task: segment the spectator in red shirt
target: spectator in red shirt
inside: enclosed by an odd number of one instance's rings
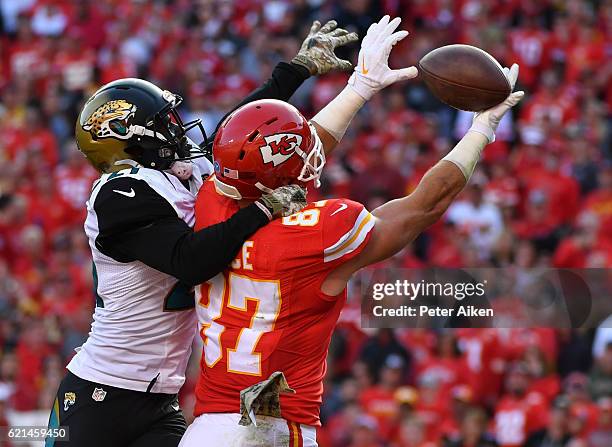
[[[522,122],[526,124],[538,126],[548,131],[552,131],[555,126],[565,125],[578,118],[578,114],[576,100],[572,90],[563,86],[556,72],[551,70],[543,73],[540,87],[531,98],[528,99],[522,109],[520,116]]]
[[[522,446],[529,436],[546,425],[548,408],[546,401],[542,395],[536,392],[528,392],[530,382],[526,366],[521,363],[515,363],[508,372],[506,380],[506,392],[497,405],[495,411],[495,436],[500,447],[515,447]]]
[[[15,395],[13,396],[15,408],[22,411],[27,410],[32,410],[38,408],[38,395],[41,383],[40,381],[43,370],[43,364],[45,357],[51,353],[52,349],[47,342],[45,330],[42,322],[35,319],[26,319],[22,322],[27,327],[19,341],[16,348],[16,352],[19,368],[19,372],[16,379]]]
[[[588,24],[583,24],[579,26],[576,38],[571,44],[567,52],[566,77],[566,81],[571,82],[575,82],[582,78],[584,73],[594,71],[605,59],[604,42],[596,29]]]
[[[73,223],[77,225],[84,221],[86,210],[85,204],[89,197],[93,183],[98,177],[98,173],[95,171],[78,150],[75,143],[72,140],[66,147],[66,162],[55,169],[54,176],[59,196],[71,207],[74,216]]]
[[[18,24],[16,40],[11,46],[9,60],[11,73],[13,77],[17,79],[21,77],[35,81],[45,73],[45,67],[48,62],[42,58],[41,45],[41,39],[36,37],[32,31],[29,18],[25,15],[20,15],[18,19]]]
[[[469,388],[473,395],[472,400],[477,403],[490,405],[496,400],[500,390],[505,362],[503,346],[500,342],[498,332],[492,329],[472,329],[466,328],[457,330],[459,346],[465,357],[469,371],[467,375]]]
[[[441,396],[448,396],[452,388],[461,384],[467,384],[467,365],[464,357],[459,349],[454,332],[446,331],[438,335],[435,355],[421,363],[416,373],[416,378],[417,382],[425,380],[434,382],[438,384],[438,391]]]
[[[360,397],[360,403],[365,412],[377,419],[378,432],[382,440],[389,441],[394,428],[393,425],[397,419],[399,411],[399,406],[394,394],[396,389],[403,382],[404,368],[406,367],[404,359],[398,355],[392,354],[386,360],[380,372],[380,381],[375,385],[362,391]]]
[[[461,436],[461,426],[474,401],[474,394],[470,386],[466,385],[457,385],[451,389],[450,396],[451,400],[450,405],[450,410],[437,429],[437,435],[445,441],[452,440],[458,440]]]
[[[27,107],[23,129],[26,135],[26,139],[21,147],[15,148],[18,152],[25,151],[30,152],[29,157],[41,157],[45,161],[47,169],[51,169],[56,166],[59,158],[57,143],[55,137],[46,124],[39,108],[35,107]],[[22,156],[22,154],[18,153],[14,156]]]
[[[553,266],[560,268],[576,268],[597,267],[602,268],[612,266],[612,243],[606,238],[601,236],[599,230],[600,225],[599,218],[594,214],[590,212],[585,212],[580,215],[575,229],[572,235],[562,240],[556,250],[553,257]]]
[[[561,387],[560,380],[557,374],[555,374],[551,365],[551,361],[545,356],[540,347],[534,345],[528,346],[523,356],[524,363],[529,372],[531,379],[528,392],[536,392],[544,396],[548,403],[551,403],[560,391]]]
[[[570,421],[569,429],[573,436],[583,439],[586,439],[591,432],[597,427],[599,411],[598,407],[590,398],[588,391],[588,378],[585,374],[577,372],[573,372],[565,378],[563,385],[563,389],[569,401]]]
[[[544,248],[550,251],[554,246],[556,242],[556,232],[559,226],[559,222],[554,216],[549,213],[549,209],[548,196],[540,190],[535,190],[529,193],[523,216],[512,223],[512,228],[514,232],[519,238],[533,241],[537,244],[539,248]]]
[[[27,294],[35,299],[39,298],[41,292],[47,278],[48,253],[47,248],[47,242],[43,231],[41,227],[34,225],[30,225],[21,230],[19,245],[21,255],[12,263],[11,268],[13,273],[24,283]],[[24,301],[27,298],[23,297]]]
[[[570,222],[577,212],[579,193],[580,192],[578,184],[575,179],[561,174],[559,170],[559,164],[560,160],[558,154],[551,152],[547,152],[544,156],[544,169],[539,171],[536,175],[526,175],[521,177],[527,195],[534,193],[540,193],[545,196],[546,204],[546,211],[551,219],[551,224],[556,227]]]
[[[588,436],[588,442],[590,447],[608,447],[612,442],[612,397],[609,396],[598,399],[599,416],[597,426]]]
[[[417,416],[413,416],[407,418],[401,423],[398,440],[391,445],[394,447],[433,447],[437,444],[427,439],[425,424]]]
[[[537,16],[524,16],[524,25],[509,34],[509,45],[512,50],[512,54],[510,60],[517,61],[521,67],[521,83],[532,89],[536,84],[541,70],[547,66],[549,62],[550,33],[541,26]]]
[[[612,163],[607,163],[599,173],[598,179],[599,187],[586,196],[581,209],[589,211],[597,215],[600,223],[599,228],[598,237],[604,239],[612,239]]]
[[[376,420],[372,417],[367,415],[359,415],[356,420],[351,433],[351,441],[348,447],[382,447],[382,443],[378,434],[378,428],[376,424]]]

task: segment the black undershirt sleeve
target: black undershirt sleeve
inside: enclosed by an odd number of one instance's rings
[[[151,267],[175,277],[189,285],[194,285],[204,282],[222,271],[234,258],[245,240],[257,230],[268,223],[268,219],[254,203],[242,209],[225,221],[195,232],[179,217],[169,202],[155,191],[143,180],[126,177],[115,179],[102,185],[93,206],[98,219],[99,234],[95,242],[100,252],[120,262],[131,262],[137,260]],[[128,195],[115,192],[125,191]]]
[[[284,101],[288,101],[295,92],[310,75],[306,68],[296,64],[279,62],[275,67],[270,78],[259,87],[252,92],[221,119],[217,126],[218,127],[229,114],[241,106],[254,101],[262,99],[276,99]],[[210,141],[214,141],[214,134],[210,137]]]

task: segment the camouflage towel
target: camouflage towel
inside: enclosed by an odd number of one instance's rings
[[[256,426],[256,414],[281,418],[280,393],[296,393],[289,386],[283,373],[277,371],[271,374],[269,378],[253,385],[245,389],[240,392],[240,402],[241,406],[240,411],[242,416],[238,425],[249,426],[251,423]]]

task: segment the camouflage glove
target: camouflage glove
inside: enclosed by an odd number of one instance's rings
[[[283,373],[276,371],[271,374],[269,378],[263,381],[244,389],[240,393],[240,408],[241,418],[238,425],[248,426],[252,424],[256,426],[256,414],[281,418],[280,393],[295,393],[295,391],[289,386]]]
[[[278,217],[286,217],[299,211],[305,207],[307,203],[306,198],[306,190],[298,185],[288,185],[277,188],[270,192],[263,194],[256,203],[262,210],[266,211],[270,219]]]
[[[291,62],[305,67],[313,76],[327,73],[335,69],[347,71],[353,68],[350,61],[340,59],[335,55],[334,50],[336,48],[358,40],[358,36],[355,32],[350,33],[346,30],[341,28],[336,28],[338,22],[331,20],[321,27],[320,21],[314,21],[309,33],[302,45],[298,53]]]

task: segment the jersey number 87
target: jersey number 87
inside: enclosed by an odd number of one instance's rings
[[[196,295],[201,324],[200,331],[205,346],[204,353],[204,359],[207,366],[212,368],[226,355],[227,371],[234,373],[261,376],[261,353],[255,351],[256,345],[263,334],[272,330],[280,312],[281,302],[280,282],[276,280],[257,280],[231,272],[226,276],[222,273],[196,288]],[[250,320],[250,326],[241,328],[234,342],[230,342],[228,346],[222,346],[221,337],[227,328],[222,324],[223,313],[233,311],[248,312],[249,302],[254,302],[255,309]]]

